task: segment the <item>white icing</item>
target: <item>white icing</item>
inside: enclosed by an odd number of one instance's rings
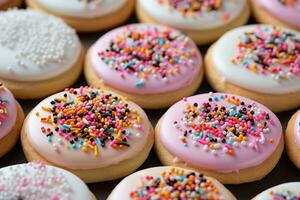
[[[83,18],[87,19],[92,18],[103,16],[109,14],[122,8],[128,1],[129,0],[93,0],[89,3],[88,3],[83,0],[32,0],[34,1],[53,13],[59,14],[64,16],[73,17]]]
[[[53,129],[52,126],[41,122],[40,118],[34,114],[39,111],[39,116],[46,117],[50,114],[42,109],[42,106],[50,107],[50,102],[54,99],[63,96],[64,92],[60,93],[56,94],[49,97],[44,100],[34,108],[27,118],[27,122],[25,125],[28,140],[33,148],[43,157],[47,160],[58,165],[72,169],[94,169],[106,167],[115,164],[117,164],[122,161],[133,158],[141,152],[146,146],[147,142],[151,141],[153,137],[148,119],[144,111],[138,106],[132,102],[128,101],[129,108],[132,108],[138,111],[141,117],[141,125],[144,129],[140,130],[133,127],[125,130],[130,130],[133,134],[128,141],[131,147],[119,149],[111,148],[108,144],[106,147],[99,150],[99,156],[96,158],[92,152],[86,153],[79,149],[75,150],[65,147],[67,146],[66,141],[62,140],[58,134],[53,134],[52,139],[53,143],[49,143],[46,136],[42,133],[41,128],[42,127]],[[59,149],[59,153],[56,152],[54,147],[60,147],[58,144],[64,144]],[[59,141],[56,143],[53,141]]]
[[[289,79],[283,80],[278,80],[274,79],[271,75],[263,75],[259,73],[255,73],[250,70],[245,69],[245,68],[242,64],[234,64],[230,61],[237,55],[237,49],[236,45],[238,44],[240,37],[243,33],[254,30],[257,25],[249,25],[234,29],[228,32],[221,37],[216,43],[213,50],[212,60],[219,73],[221,73],[223,79],[239,86],[253,91],[271,94],[283,94],[300,91],[300,75]],[[292,31],[289,29],[283,28],[283,30]],[[272,26],[270,25],[261,25],[264,26]],[[298,32],[299,37],[300,39],[300,35]]]
[[[270,193],[271,191],[275,193],[280,193],[282,194],[288,192],[288,191],[294,193],[294,195],[300,195],[300,182],[289,182],[291,183],[287,183],[276,186],[269,189],[257,195],[254,199],[257,200],[271,200],[273,199]]]
[[[67,26],[62,20],[55,17],[49,16],[33,10],[11,10],[9,11],[0,13],[0,25],[1,29],[0,34],[0,77],[17,81],[34,81],[43,80],[55,77],[69,70],[78,60],[80,54],[81,48],[80,42],[74,30]]]
[[[247,4],[247,0],[237,0],[233,1],[231,0],[227,0],[223,1],[224,3],[222,10],[210,12],[209,13],[205,12],[198,16],[198,15],[194,17],[188,16],[183,17],[180,11],[172,9],[172,11],[167,3],[160,4],[157,0],[138,0],[139,5],[143,11],[144,11],[156,21],[160,22],[159,23],[174,27],[185,29],[194,30],[200,30],[214,28],[218,27],[223,26],[239,17]],[[229,14],[229,19],[225,20],[223,18],[224,11]]]
[[[7,167],[0,169],[0,199],[11,200],[16,200],[20,199],[25,200],[40,200],[44,199],[51,200],[90,200],[93,198],[87,186],[77,177],[69,172],[59,168],[48,166],[38,163],[29,163],[27,164],[23,164],[15,165]]]
[[[143,185],[142,178],[148,176],[159,177],[163,171],[169,171],[171,167],[164,166],[166,167],[155,167],[146,169],[136,172],[129,176],[123,179],[115,188],[112,192],[109,197],[109,200],[120,200],[118,199],[126,200],[130,200],[130,192],[134,190]],[[219,190],[221,195],[219,200],[230,200],[235,199],[228,191],[223,185],[213,178],[207,177],[210,180],[214,183]],[[188,173],[193,171],[189,170],[185,170],[187,169],[183,170]]]

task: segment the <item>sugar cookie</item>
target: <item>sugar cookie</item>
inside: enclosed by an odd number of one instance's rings
[[[21,107],[15,99],[12,93],[5,87],[4,87],[2,83],[0,83],[0,157],[4,155],[6,153],[13,148],[13,146],[17,143],[24,119],[24,115],[23,111]]]
[[[45,99],[33,109],[27,117],[24,123],[21,135],[22,144],[25,155],[29,161],[38,160],[45,162],[47,164],[61,167],[66,169],[77,175],[86,182],[95,182],[111,180],[119,178],[128,175],[136,169],[146,160],[154,142],[154,135],[152,126],[143,110],[135,104],[122,97],[110,92],[88,87],[81,87],[78,89],[67,89],[63,92],[58,93]]]
[[[40,11],[53,15],[57,16],[61,18],[68,24],[80,32],[85,32],[98,31],[106,29],[111,28],[123,22],[128,19],[131,14],[133,10],[134,4],[134,0],[63,0],[65,1],[57,0],[27,0],[27,4],[31,7]]]
[[[95,196],[93,195],[83,181],[71,173],[62,169],[35,162],[30,163],[14,165],[6,167],[0,169],[0,199],[11,200],[19,199],[26,200],[40,200],[44,199],[53,200],[96,200]]]
[[[108,198],[108,200],[117,200],[121,199],[125,200],[158,199],[202,199],[235,200],[236,198],[220,183],[215,179],[193,171],[175,167],[154,167],[139,171],[125,178],[117,185]]]
[[[163,116],[156,127],[155,147],[159,158],[164,165],[173,165],[185,168],[193,169],[213,177],[226,184],[236,184],[260,180],[272,170],[280,159],[284,144],[281,124],[277,117],[268,109],[264,106],[249,99],[242,97],[229,94],[217,93],[211,93],[209,94],[203,94],[185,98],[172,106]]]
[[[300,31],[300,1],[298,0],[250,0],[251,3],[254,16],[258,22],[262,23],[280,25],[288,27]]]
[[[247,97],[262,103],[275,112],[285,111],[300,106],[300,33],[281,27],[269,25],[249,25],[232,30],[225,34],[213,45],[209,49],[205,59],[206,76],[209,83],[216,91],[232,93]]]
[[[208,44],[218,39],[223,33],[246,23],[250,15],[250,11],[247,0],[204,0],[200,1],[186,0],[151,0],[153,1],[145,0],[137,0],[137,8],[136,6],[137,15],[140,21],[146,23],[157,23],[162,24],[176,28],[182,31],[194,40],[198,44]]]
[[[89,50],[86,58],[84,71],[87,80],[89,84],[106,88],[110,91],[114,91],[127,97],[139,105],[144,108],[164,108],[179,100],[184,96],[188,96],[194,93],[197,89],[201,82],[203,77],[202,58],[196,46],[188,37],[173,29],[163,26],[143,24],[133,24],[118,28],[107,33],[98,40]]]
[[[10,10],[5,12],[0,12],[0,81],[4,83],[6,87],[10,89],[17,98],[28,99],[44,97],[48,95],[63,89],[73,84],[79,76],[82,70],[83,52],[82,46],[74,30],[67,26],[62,20],[55,17],[46,15],[36,11],[30,10]]]

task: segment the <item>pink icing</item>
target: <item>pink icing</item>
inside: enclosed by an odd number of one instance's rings
[[[5,106],[7,110],[7,115],[4,115],[0,114],[1,119],[2,117],[2,122],[0,125],[0,139],[1,139],[5,136],[11,131],[14,126],[16,122],[17,114],[17,107],[16,102],[12,93],[6,88],[2,86],[3,88],[0,87],[0,102],[4,100],[6,102],[7,100],[7,103],[5,103]]]
[[[284,5],[278,0],[256,0],[256,1],[259,5],[265,9],[276,18],[285,22],[291,25],[297,26],[300,27],[300,3],[296,1],[294,5]]]
[[[296,146],[300,149],[300,112],[298,112],[295,123],[294,128],[294,133]]]
[[[216,93],[212,95],[210,94],[205,94],[193,96],[186,99],[186,101],[180,101],[171,107],[165,114],[160,126],[160,138],[163,145],[172,155],[180,161],[183,161],[191,166],[222,172],[232,172],[251,167],[257,166],[267,159],[274,152],[280,141],[282,130],[281,124],[277,117],[268,109],[264,106],[251,100],[234,95],[247,104],[255,105],[259,108],[261,112],[265,112],[269,114],[269,118],[273,121],[269,127],[270,131],[264,135],[266,141],[262,144],[257,142],[257,147],[255,150],[253,147],[247,146],[241,144],[234,148],[234,155],[229,155],[220,150],[217,155],[207,151],[202,144],[193,145],[191,137],[187,138],[187,145],[183,145],[181,138],[183,133],[174,126],[174,122],[179,121],[183,117],[183,113],[186,103],[193,104],[196,102],[200,105],[202,103],[207,102],[208,99],[217,96],[225,95],[226,94]],[[219,99],[218,104],[226,107],[228,106],[233,106],[223,99]],[[254,137],[248,135],[247,139],[249,143],[254,141]],[[272,137],[273,143],[269,142]]]
[[[111,31],[106,34],[99,39],[92,48],[91,53],[90,61],[93,68],[97,76],[101,77],[105,83],[123,91],[139,94],[154,94],[167,92],[176,90],[184,87],[190,84],[197,78],[198,78],[199,70],[201,70],[202,59],[200,54],[196,46],[190,39],[186,37],[187,43],[186,48],[189,50],[194,49],[196,55],[189,60],[185,66],[182,65],[180,68],[180,73],[178,74],[168,76],[168,80],[163,79],[161,76],[148,76],[143,87],[136,87],[135,84],[140,81],[140,77],[137,77],[134,73],[122,75],[121,73],[111,68],[101,60],[98,54],[101,51],[105,51],[109,46],[111,41],[120,34],[121,34],[125,31],[134,30],[147,29],[155,27],[160,30],[165,30],[167,29],[171,31],[175,34],[179,34],[181,38],[186,36],[181,35],[178,31],[161,26],[153,25],[137,24],[133,24],[118,28]],[[178,45],[177,50],[184,47]]]

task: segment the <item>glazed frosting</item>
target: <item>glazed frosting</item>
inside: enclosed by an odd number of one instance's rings
[[[56,13],[64,16],[80,18],[88,19],[103,16],[119,10],[129,1],[127,0],[63,0],[65,1],[57,0],[35,0],[36,2],[48,10],[54,13]]]
[[[163,26],[142,24],[132,24],[111,31],[100,38],[91,49],[90,62],[93,69],[98,77],[102,79],[104,83],[123,91],[138,94],[154,94],[174,91],[185,87],[191,84],[199,75],[199,71],[202,70],[202,61],[201,56],[194,43],[187,37],[175,30]]]
[[[184,0],[138,0],[138,2],[142,10],[144,11],[156,21],[163,24],[181,29],[196,30],[200,30],[221,27],[219,26],[223,26],[239,17],[244,10],[247,5],[247,0],[206,0],[202,1]]]
[[[294,126],[294,134],[296,146],[300,149],[300,113],[299,111],[296,117],[296,120]]]
[[[0,139],[1,139],[9,133],[15,125],[16,124],[17,114],[17,105],[13,95],[9,90],[0,83]]]
[[[190,166],[202,169],[212,170],[224,173],[238,171],[246,168],[258,166],[273,154],[278,145],[281,138],[282,128],[279,120],[273,113],[264,106],[251,100],[241,97],[228,94],[216,93],[209,93],[190,97],[178,102],[167,111],[162,120],[160,126],[160,136],[161,142],[165,149],[174,156],[174,162],[184,162]]]
[[[0,34],[0,77],[16,81],[34,81],[43,80],[55,77],[67,71],[78,61],[81,49],[81,46],[78,38],[74,30],[67,26],[62,20],[55,17],[46,15],[34,10],[15,10],[15,9],[0,13],[0,25],[1,29]]]
[[[179,168],[169,167],[155,167],[146,169],[136,172],[122,180],[116,187],[111,194],[108,199],[111,200],[117,200],[122,199],[126,200],[133,199],[137,200],[148,199],[191,199],[193,196],[193,199],[209,199],[230,200],[234,198],[221,183],[214,179],[192,171]]]
[[[256,3],[266,10],[267,11],[274,17],[287,23],[295,26],[300,27],[300,20],[298,20],[300,17],[300,1],[298,0],[256,0]]]
[[[246,89],[258,92],[272,94],[285,94],[300,91],[300,33],[291,30],[270,25],[249,25],[243,27],[237,28],[230,31],[221,37],[216,43],[213,49],[212,56],[212,61],[224,80],[230,82]]]
[[[89,190],[82,180],[77,177],[69,172],[59,168],[49,166],[39,163],[29,163],[25,164],[21,164],[5,167],[0,169],[0,199],[13,200],[21,199],[24,200],[42,200],[40,199],[49,200],[83,200],[81,199],[90,200],[93,198]]]
[[[300,182],[291,182],[289,183],[285,183],[271,188],[261,193],[254,198],[256,200],[299,200],[300,198],[300,192],[299,190],[300,186]]]
[[[89,169],[102,168],[132,158],[145,148],[148,142],[153,137],[149,121],[143,110],[135,104],[113,94],[105,91],[88,87],[82,87],[78,89],[68,89],[64,92],[56,94],[47,98],[37,105],[29,115],[25,124],[25,129],[30,143],[37,152],[47,160],[60,166],[75,169]]]

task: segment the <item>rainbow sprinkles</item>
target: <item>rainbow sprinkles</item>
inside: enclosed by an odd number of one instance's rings
[[[182,35],[178,32],[166,27],[159,27],[146,25],[144,26],[128,26],[113,38],[108,48],[99,52],[98,53],[99,58],[109,67],[113,70],[118,72],[121,78],[126,81],[126,77],[134,76],[138,77],[138,81],[135,81],[134,86],[137,88],[141,88],[146,85],[150,77],[163,82],[168,83],[168,77],[181,75],[180,74],[181,69],[191,67],[191,63],[198,55],[197,50],[191,43],[188,37]]]
[[[0,127],[7,118],[8,114],[7,106],[9,102],[9,100],[7,99],[5,99],[1,97],[1,93],[3,92],[4,88],[2,83],[0,83]]]
[[[216,185],[210,180],[202,174],[197,174],[193,172],[188,172],[184,170],[175,168],[171,168],[168,170],[162,171],[160,176],[149,176],[141,177],[142,181],[141,186],[130,192],[130,198],[134,200],[149,199],[212,199],[222,199],[220,192]]]
[[[296,33],[292,31],[288,31],[282,28],[275,26],[261,26],[257,25],[253,31],[246,32],[241,36],[240,40],[237,45],[237,52],[236,56],[232,59],[232,63],[239,65],[240,64],[248,70],[250,70],[255,73],[266,76],[271,76],[277,80],[284,80],[295,77],[300,75],[300,37]]]
[[[64,93],[59,97],[55,98],[50,102],[51,106],[42,107],[42,110],[50,114],[46,116],[40,116],[40,113],[35,113],[36,115],[45,126],[40,127],[41,133],[47,138],[48,142],[53,144],[54,150],[58,153],[60,153],[60,148],[69,148],[75,151],[80,150],[87,153],[92,152],[95,157],[101,156],[101,149],[110,147],[115,149],[130,148],[130,139],[133,133],[137,134],[144,129],[141,125],[142,119],[137,111],[125,102],[126,99],[98,89],[90,87],[82,87],[78,89],[66,89]]]
[[[260,109],[256,103],[247,103],[241,100],[237,96],[224,94],[215,94],[211,93],[209,97],[206,101],[200,103],[196,102],[192,103],[186,103],[183,115],[180,119],[172,122],[176,129],[180,131],[181,135],[179,138],[184,146],[194,145],[199,148],[211,153],[216,156],[225,154],[231,156],[235,156],[235,152],[240,150],[243,147],[259,151],[259,146],[263,145],[267,142],[274,143],[274,138],[267,136],[270,132],[270,127],[275,126],[274,122],[270,117],[269,113]]]

